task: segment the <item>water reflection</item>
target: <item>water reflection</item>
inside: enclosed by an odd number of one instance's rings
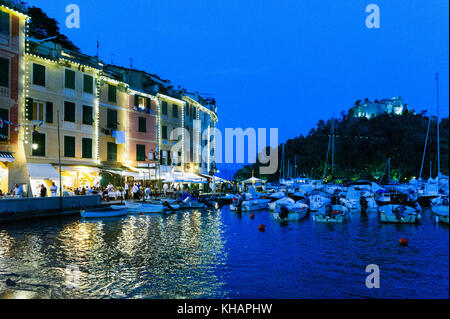
[[[56,298],[217,298],[226,297],[223,287],[223,280],[217,268],[226,263],[225,243],[220,212],[205,212],[193,211],[167,216],[158,215],[132,216],[122,219],[95,220],[91,221],[72,220],[62,224],[56,221],[46,223],[37,228],[32,225],[24,226],[22,230],[11,233],[6,231],[0,232],[0,276],[14,276],[16,285],[13,290],[24,289],[34,291],[40,288],[46,291],[40,293]],[[12,288],[5,285],[4,281],[0,279],[0,291],[7,291]],[[69,279],[78,285],[74,288],[66,285]]]

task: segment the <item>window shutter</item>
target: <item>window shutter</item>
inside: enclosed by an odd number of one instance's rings
[[[135,95],[134,98],[135,99],[134,104],[136,107],[139,107],[139,95]]]
[[[142,162],[146,161],[145,148],[146,148],[145,145],[136,145],[136,159],[139,163],[140,161]]]
[[[27,98],[26,101],[26,116],[27,120],[32,121],[33,119],[33,103],[34,103],[32,98]]]
[[[85,74],[84,77],[83,85],[83,89],[85,93],[93,94],[93,77]]]
[[[146,118],[142,117],[139,117],[139,121],[138,130],[139,132],[146,133],[147,131],[146,125],[147,123]]]
[[[108,101],[111,102],[116,102],[117,100],[117,89],[116,87],[112,85],[108,85]]]
[[[46,123],[53,123],[53,103],[51,102],[47,102],[46,105]]]
[[[75,108],[75,103],[69,102],[65,102],[64,105],[65,105],[64,114],[64,121],[68,122],[72,122],[75,123],[76,121],[75,117],[76,113]]]
[[[65,88],[74,89],[75,89],[75,78],[76,74],[74,71],[66,69],[65,72]]]
[[[9,87],[9,60],[4,58],[0,58],[0,86],[7,87]]]
[[[107,114],[107,124],[108,128],[115,129],[117,129],[117,112],[116,110],[108,109]]]
[[[37,64],[33,64],[33,84],[46,87],[45,74],[45,66]]]
[[[174,118],[178,118],[178,105],[174,104],[173,105],[173,116]]]
[[[64,139],[64,157],[75,157],[75,137],[67,136],[65,136]]]
[[[10,17],[9,13],[2,11],[0,11],[0,33],[6,35],[10,36]]]
[[[151,102],[151,98],[146,98],[146,108],[149,110],[153,109],[152,108]]]
[[[92,139],[87,138],[83,138],[82,141],[82,157],[85,159],[92,159]]]

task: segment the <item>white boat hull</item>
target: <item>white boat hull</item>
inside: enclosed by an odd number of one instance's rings
[[[439,218],[439,221],[440,223],[449,224],[449,206],[437,206],[432,208],[432,212]]]
[[[321,208],[320,212],[317,213],[313,215],[313,218],[314,222],[321,223],[343,223],[347,221],[350,217],[349,214],[349,209],[344,206],[338,205],[334,205],[336,206],[332,206],[332,214],[327,216],[326,211],[326,207]]]
[[[414,224],[418,222],[421,217],[416,211],[416,210],[411,207],[405,206],[406,210],[403,214],[398,216],[394,212],[395,210],[403,205],[388,205],[379,207],[379,214],[381,223],[386,223],[409,224]]]

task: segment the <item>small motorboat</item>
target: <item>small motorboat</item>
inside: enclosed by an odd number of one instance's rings
[[[312,212],[316,212],[320,209],[326,205],[330,204],[331,202],[330,198],[324,196],[318,195],[313,195],[309,197],[310,199],[310,209]]]
[[[277,211],[279,210],[281,206],[292,204],[295,204],[295,202],[293,199],[286,197],[285,197],[269,204],[268,206],[270,211]]]
[[[109,207],[95,209],[91,209],[81,210],[80,213],[82,218],[101,218],[118,217],[122,217],[127,215],[128,214],[128,210],[126,206],[113,206]]]
[[[268,204],[272,201],[271,200],[265,199],[249,199],[251,200],[244,201],[242,204],[242,211],[248,212],[252,211],[263,210],[268,208]]]
[[[309,210],[309,206],[303,203],[299,202],[297,202],[297,203],[285,205],[280,206],[277,210],[277,212],[273,213],[273,216],[276,220],[281,221],[298,221],[308,217]]]
[[[439,221],[439,223],[449,224],[449,206],[436,206],[432,208],[432,210],[433,214],[437,216]]]
[[[140,213],[144,214],[161,213],[171,210],[178,210],[180,207],[180,205],[171,204],[167,202],[160,204],[133,202],[125,202],[126,205],[128,209],[129,213],[135,214]]]
[[[328,205],[326,206],[321,208],[318,213],[314,214],[313,217],[314,222],[325,223],[343,223],[349,219],[350,217],[349,210],[347,207],[340,205]]]
[[[379,207],[379,214],[381,223],[392,223],[409,224],[413,224],[418,223],[422,216],[417,212],[417,210],[411,207],[403,205],[387,205]]]

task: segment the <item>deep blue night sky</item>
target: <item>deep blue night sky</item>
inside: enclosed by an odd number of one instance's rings
[[[449,0],[320,0],[263,1],[221,0],[185,1],[153,0],[147,1],[29,0],[28,4],[38,6],[60,22],[62,32],[68,35],[85,53],[95,55],[97,34],[100,40],[100,56],[105,62],[128,66],[132,57],[135,68],[147,70],[190,90],[205,93],[214,93],[219,106],[220,127],[279,127],[281,141],[306,133],[321,119],[326,119],[351,107],[357,99],[381,99],[401,95],[414,110],[436,109],[434,73],[439,72],[441,80],[441,116],[448,116],[449,58]],[[66,6],[72,3],[79,4],[81,11],[81,28],[69,30],[65,27]],[[381,29],[367,29],[365,7],[371,3],[379,5],[381,13]]]

